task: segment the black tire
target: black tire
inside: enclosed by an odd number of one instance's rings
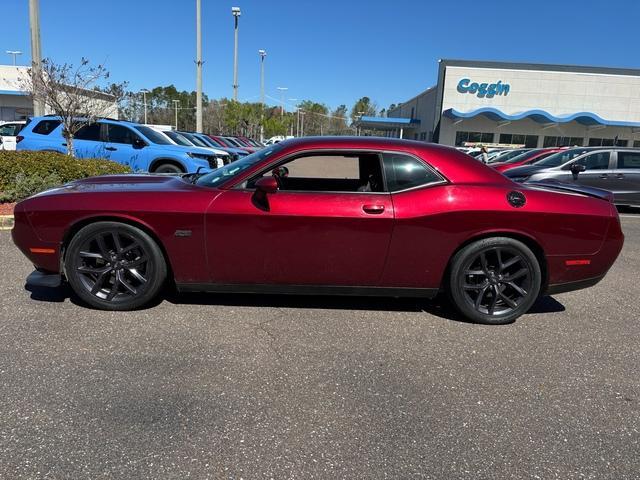
[[[127,224],[116,222],[97,222],[84,227],[73,236],[66,250],[64,264],[65,275],[72,288],[79,298],[94,308],[105,310],[133,310],[148,304],[159,292],[163,286],[167,276],[167,266],[163,255],[157,243],[143,230]]]
[[[480,240],[467,245],[455,254],[450,265],[447,290],[450,300],[459,312],[468,319],[479,323],[496,325],[510,323],[529,310],[539,295],[542,279],[540,265],[535,255],[523,242],[507,237],[494,237]]]
[[[155,167],[154,168],[154,173],[173,174],[177,174],[184,173],[183,169],[179,166],[175,164],[171,163],[162,163]]]

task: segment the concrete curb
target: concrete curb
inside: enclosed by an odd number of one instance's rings
[[[13,228],[14,222],[14,215],[0,215],[0,230],[9,230]]]

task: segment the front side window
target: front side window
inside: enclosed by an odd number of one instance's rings
[[[632,152],[628,151],[626,152],[618,152],[617,168],[622,169],[640,169],[640,152]]]
[[[139,137],[130,129],[126,127],[119,125],[112,124],[108,124],[108,141],[112,143],[127,144],[132,145],[135,139]]]
[[[34,127],[32,131],[37,134],[44,135],[49,135],[53,131],[61,124],[60,120],[42,120]]]
[[[79,140],[96,141],[100,141],[100,135],[101,125],[97,123],[93,123],[82,126],[74,136],[75,139]]]
[[[583,148],[584,149],[570,149],[566,150],[553,154],[542,160],[535,163],[536,166],[551,167],[558,167],[564,164],[574,158],[586,152],[588,150]]]
[[[22,124],[5,124],[0,126],[0,136],[16,136],[19,132],[23,126]]]
[[[267,175],[272,175],[277,179],[280,191],[346,192],[384,192],[384,185],[380,157],[377,153],[361,152],[347,153],[337,152],[335,153],[316,153],[300,156],[265,172],[248,183],[246,187],[251,188],[257,179]]]
[[[609,168],[609,164],[610,152],[598,152],[584,157],[576,160],[575,164],[584,165],[587,170],[605,170]]]
[[[384,153],[383,159],[388,190],[392,192],[398,191],[439,182],[443,180],[440,176],[415,157],[403,154],[393,153]]]

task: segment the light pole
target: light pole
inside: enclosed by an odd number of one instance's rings
[[[147,124],[147,107],[146,94],[149,93],[149,90],[145,88],[146,89],[142,89],[141,92],[143,95],[144,115],[144,124]]]
[[[201,133],[203,129],[202,94],[202,40],[201,17],[201,0],[196,0],[196,65],[197,69],[196,82],[196,131]]]
[[[281,94],[281,117],[283,117],[284,113],[284,97],[285,93],[288,89],[288,87],[277,87],[277,90],[279,90]]]
[[[23,53],[22,51],[12,50],[6,50],[6,53],[11,56],[12,56],[12,62],[13,66],[16,66],[16,58],[17,56],[22,54]]]
[[[172,101],[174,105],[175,113],[175,129],[178,130],[178,110],[180,102],[180,100],[173,99]]]
[[[234,92],[233,97],[234,101],[238,101],[238,31],[239,17],[241,16],[241,12],[240,7],[232,7],[231,11],[234,18],[234,61],[233,84],[233,88]]]
[[[264,120],[265,98],[264,73],[264,61],[267,54],[263,48],[258,51],[260,58],[260,82],[261,112],[260,135],[260,141],[263,142],[264,140],[264,125],[263,127]]]
[[[30,22],[31,44],[32,72],[32,82],[36,84],[40,81],[42,68],[40,33],[39,0],[29,0],[29,16]],[[42,100],[38,98],[34,98],[33,102],[34,106],[34,116],[40,116],[44,115],[44,104]]]

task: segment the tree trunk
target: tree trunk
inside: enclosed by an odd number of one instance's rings
[[[66,135],[65,138],[67,151],[67,155],[74,157],[73,141],[74,139],[72,135]]]

